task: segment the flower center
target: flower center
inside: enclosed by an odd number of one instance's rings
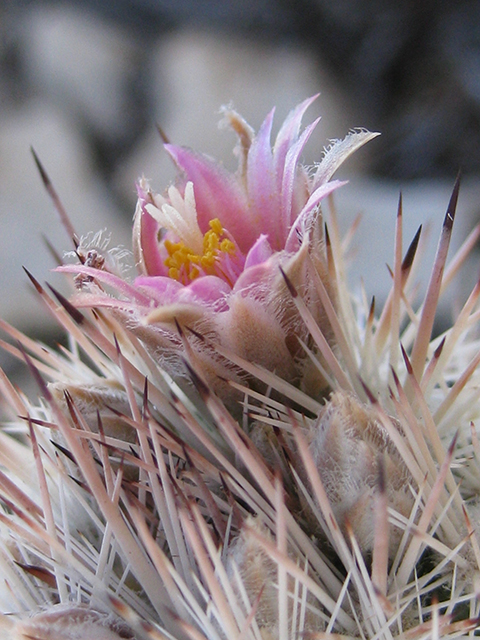
[[[235,251],[235,244],[224,235],[224,230],[219,219],[215,218],[209,222],[210,229],[203,235],[203,251],[201,255],[197,254],[182,241],[174,243],[166,239],[164,245],[168,253],[164,263],[168,268],[170,277],[185,284],[201,275],[221,275],[218,271],[219,263],[223,257],[232,256]]]

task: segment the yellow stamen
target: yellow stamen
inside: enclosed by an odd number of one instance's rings
[[[209,222],[210,229],[204,234],[203,241],[203,250],[202,255],[196,254],[181,241],[174,243],[166,239],[164,245],[169,255],[163,263],[169,268],[169,276],[176,280],[193,280],[200,275],[200,267],[203,272],[211,275],[215,275],[215,268],[219,258],[219,253],[233,255],[235,251],[235,244],[229,239],[223,236],[224,230],[219,219],[215,218]]]

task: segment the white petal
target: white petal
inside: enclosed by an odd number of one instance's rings
[[[343,140],[334,140],[329,148],[325,150],[324,157],[318,165],[313,180],[312,191],[320,185],[329,181],[339,167],[349,156],[366,143],[381,134],[374,132],[370,132],[366,130],[351,131]]]
[[[160,209],[151,204],[146,205],[145,209],[159,224],[161,227],[171,231],[191,249],[196,253],[200,254],[203,249],[203,236],[198,225],[196,207],[192,182],[188,182],[185,188],[184,198],[174,186],[169,188],[168,192],[170,203],[164,203]]]

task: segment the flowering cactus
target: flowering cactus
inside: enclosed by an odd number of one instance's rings
[[[349,291],[336,215],[321,199],[339,185],[328,181],[340,162],[372,134],[356,133],[333,145],[312,173],[297,165],[299,155],[314,124],[299,135],[300,119],[310,100],[293,110],[270,150],[270,114],[255,137],[238,114],[226,114],[240,138],[240,170],[232,176],[202,156],[172,146],[169,151],[184,174],[162,199],[141,182],[134,228],[134,251],[140,275],[132,283],[123,279],[117,261],[101,242],[89,247],[74,236],[80,263],[59,268],[75,275],[76,291],[69,300],[52,289],[53,297],[30,275],[40,298],[70,336],[70,348],[57,351],[38,344],[1,321],[0,328],[11,338],[1,346],[25,361],[40,390],[40,401],[32,402],[0,372],[0,393],[9,416],[0,435],[0,630],[9,639],[109,640],[208,639],[367,638],[383,640],[468,636],[480,629],[477,578],[479,570],[480,462],[478,388],[480,383],[477,285],[446,335],[431,339],[437,302],[480,235],[479,224],[448,267],[447,254],[458,193],[457,181],[449,204],[425,300],[415,306],[411,277],[418,247],[418,233],[403,258],[401,202],[398,211],[390,294],[380,314]]]
[[[352,132],[342,141],[334,143],[314,170],[310,172],[298,162],[318,119],[300,133],[301,120],[312,99],[302,103],[290,113],[279,132],[272,150],[270,139],[274,111],[270,112],[256,136],[246,122],[235,112],[225,110],[225,118],[238,137],[239,168],[233,175],[205,155],[169,144],[164,146],[181,172],[176,185],[169,188],[165,197],[152,192],[145,180],[140,181],[133,233],[134,256],[140,275],[128,286],[109,270],[105,260],[97,266],[64,266],[59,270],[77,272],[85,290],[87,277],[90,284],[88,294],[84,291],[74,300],[77,306],[114,307],[128,313],[123,321],[138,324],[139,336],[173,374],[179,373],[178,359],[174,357],[182,347],[178,340],[177,324],[186,325],[220,345],[235,356],[262,366],[298,384],[311,393],[318,392],[326,385],[316,374],[312,380],[310,363],[297,338],[308,338],[299,322],[280,268],[297,290],[301,291],[315,320],[330,338],[331,331],[324,321],[325,312],[314,281],[318,276],[331,295],[326,260],[319,246],[324,243],[319,203],[343,183],[330,180],[337,167],[355,150],[376,135],[365,131]],[[227,401],[233,393],[221,380],[232,377],[232,367],[204,343],[198,347],[199,364],[211,387]],[[93,283],[109,285],[122,295],[114,301]]]

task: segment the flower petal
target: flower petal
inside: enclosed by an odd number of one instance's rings
[[[183,196],[176,187],[172,186],[168,189],[168,193],[170,202],[165,203],[159,208],[152,204],[146,204],[145,209],[158,223],[160,227],[172,232],[177,239],[182,241],[195,252],[199,254],[202,250],[203,240],[203,234],[199,227],[197,216],[196,204],[193,183],[189,180],[185,186]]]
[[[213,219],[218,218],[226,229],[232,234],[241,250],[246,253],[258,235],[253,225],[252,217],[248,209],[246,196],[235,176],[207,157],[183,147],[167,144],[165,148],[180,169],[185,173],[188,180],[194,182],[195,196],[198,224],[202,233],[206,233],[209,228],[209,222]]]
[[[177,296],[183,288],[183,285],[178,281],[166,276],[154,276],[150,277],[140,276],[134,280],[134,286],[137,287],[155,300],[159,304],[167,304],[175,300]]]
[[[220,303],[215,305],[215,311],[223,311],[227,309],[227,305],[226,301],[228,296],[231,292],[231,287],[225,281],[218,277],[214,276],[205,276],[196,279],[189,285],[183,288],[177,298],[178,302],[191,304],[195,302],[204,304]]]
[[[293,205],[294,188],[297,175],[297,165],[299,156],[313,131],[316,127],[320,119],[318,118],[306,128],[295,144],[291,146],[286,155],[285,164],[281,189],[281,207],[282,223],[286,231],[286,236],[296,216]]]
[[[264,262],[273,254],[273,251],[266,235],[262,234],[257,240],[253,246],[248,253],[245,262],[244,266],[244,270]]]
[[[317,207],[321,200],[327,196],[339,187],[347,183],[347,181],[335,180],[321,185],[313,192],[292,226],[285,244],[286,251],[291,252],[296,251],[300,243],[299,238],[303,237],[310,217],[315,208]]]
[[[76,275],[80,274],[89,277],[115,289],[116,291],[143,306],[148,306],[150,303],[150,299],[138,291],[134,285],[129,284],[121,278],[109,272],[78,264],[66,264],[53,269],[54,272],[72,273]]]
[[[275,169],[279,180],[278,187],[280,190],[283,177],[283,168],[285,164],[286,155],[290,148],[298,138],[301,122],[304,114],[310,105],[315,101],[319,94],[316,94],[301,103],[289,113],[282,126],[277,136],[274,146],[273,152]]]
[[[137,207],[135,212],[132,238],[134,255],[137,268],[140,272],[146,275],[158,275],[166,273],[166,268],[160,255],[158,239],[159,223],[145,210],[145,204],[140,198],[137,203]]]
[[[232,291],[232,294],[248,289],[262,290],[265,294],[264,288],[262,285],[274,276],[278,269],[278,261],[274,258],[280,254],[273,254],[271,259],[261,263],[252,266],[244,271],[238,279]]]
[[[282,249],[282,231],[279,227],[280,193],[277,187],[277,180],[273,163],[273,156],[271,146],[271,133],[274,111],[273,109],[266,117],[253,141],[248,155],[247,178],[247,185],[250,209],[253,213],[253,222],[257,231],[256,237],[262,232],[267,234],[271,245],[277,250]]]
[[[367,142],[381,134],[374,132],[370,132],[366,130],[351,131],[344,139],[333,141],[330,147],[326,150],[323,158],[319,164],[315,173],[312,184],[312,189],[314,189],[330,180],[330,179],[339,167],[350,155]]]
[[[228,308],[225,301],[231,291],[231,289],[225,281],[215,276],[204,276],[196,279],[190,285],[186,286],[168,277],[137,277],[134,284],[153,297],[159,305],[168,305],[173,303],[190,304],[198,304],[211,307],[214,303],[215,310],[219,311]]]

